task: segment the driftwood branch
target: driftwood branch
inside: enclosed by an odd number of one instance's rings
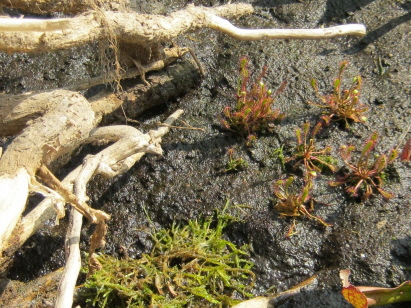
[[[252,6],[244,4],[231,4],[215,8],[210,8],[189,6],[187,9],[173,13],[169,16],[103,11],[96,13],[91,13],[71,18],[70,28],[62,31],[37,32],[33,31],[12,31],[0,33],[0,51],[9,53],[20,52],[49,52],[53,50],[69,48],[84,45],[93,41],[110,39],[107,35],[111,35],[120,43],[139,44],[143,45],[158,42],[168,42],[180,35],[186,32],[201,28],[207,27],[208,21],[207,16],[214,14],[227,18],[239,17],[253,12]],[[102,28],[100,21],[102,18],[107,26]],[[0,17],[0,24],[2,20]]]
[[[82,202],[86,202],[86,185],[94,175],[99,174],[111,177],[125,172],[146,153],[163,154],[159,145],[161,138],[169,131],[169,127],[162,127],[144,134],[134,128],[126,126],[106,127],[96,129],[88,141],[93,142],[104,138],[104,141],[116,142],[96,155],[89,156],[83,165],[74,182],[74,189],[76,197]],[[66,240],[67,262],[60,285],[58,297],[55,308],[71,308],[75,285],[81,264],[80,256],[79,241],[81,226],[81,216],[73,209],[70,216],[70,224]],[[95,264],[93,254],[96,249],[103,244],[106,228],[106,224],[103,222],[98,225],[91,239],[91,243],[89,252],[90,264]],[[184,112],[181,110],[177,110],[164,122],[169,126]],[[124,168],[123,162],[130,157],[132,162],[128,161],[128,168]],[[124,150],[129,148],[133,149],[124,154]],[[141,144],[148,144],[149,146],[141,148]],[[149,149],[152,144],[157,150]],[[93,267],[90,267],[89,271],[93,272]]]
[[[107,12],[100,12],[97,16],[91,13],[81,16],[73,17],[70,22],[71,26],[65,30],[44,32],[32,32],[26,31],[20,32],[6,32],[0,33],[0,51],[11,53],[16,52],[41,52],[67,48],[86,44],[96,40],[108,39],[108,32],[101,27],[99,20],[101,14],[111,33],[119,43],[136,44],[151,44],[155,42],[167,42],[186,32],[201,28],[211,28],[229,35],[240,40],[285,39],[321,39],[347,35],[365,35],[365,29],[363,25],[352,24],[322,29],[266,29],[250,30],[237,28],[224,18],[234,18],[253,13],[252,5],[242,4],[228,4],[215,8],[189,6],[184,10],[173,13],[169,16],[149,15],[133,13]],[[47,23],[48,19],[43,21]]]
[[[215,15],[208,16],[209,23],[209,27],[215,30],[219,31],[239,40],[245,40],[249,41],[254,40],[285,39],[324,39],[350,35],[357,36],[364,36],[366,32],[365,26],[360,24],[348,24],[326,28],[310,29],[245,29],[237,28],[228,21]]]
[[[69,225],[65,241],[66,257],[66,263],[59,286],[57,299],[54,308],[71,308],[73,303],[73,298],[74,290],[81,267],[81,257],[79,245],[83,216],[79,212],[74,209],[70,211]]]

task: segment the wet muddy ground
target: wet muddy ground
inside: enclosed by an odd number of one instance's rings
[[[409,57],[411,25],[411,2],[384,0],[345,1],[341,0],[271,1],[252,1],[257,13],[234,22],[237,26],[253,28],[311,28],[349,23],[363,23],[368,30],[364,38],[350,37],[312,41],[286,41],[240,42],[211,30],[203,30],[183,35],[175,43],[193,48],[207,73],[204,78],[190,70],[185,96],[181,90],[162,105],[146,112],[136,118],[145,124],[139,126],[143,132],[178,108],[185,110],[182,120],[205,131],[174,130],[163,138],[164,157],[147,156],[126,174],[108,181],[98,178],[88,186],[92,207],[103,209],[111,215],[105,253],[117,255],[121,246],[126,247],[131,258],[151,250],[152,244],[146,230],[153,227],[168,227],[173,222],[209,216],[223,207],[228,198],[232,204],[242,204],[248,206],[237,212],[243,220],[228,227],[226,236],[237,244],[250,244],[258,281],[255,294],[264,294],[269,289],[283,291],[318,273],[318,279],[313,288],[283,303],[278,307],[350,307],[340,295],[339,269],[352,269],[352,284],[392,287],[411,279],[411,217],[409,213],[410,183],[410,164],[397,161],[388,168],[386,189],[396,195],[389,201],[384,201],[379,194],[364,203],[346,195],[341,188],[331,188],[327,183],[336,177],[330,173],[323,174],[315,180],[313,198],[329,205],[317,205],[314,213],[333,225],[326,229],[309,219],[297,219],[297,234],[288,239],[284,239],[292,219],[282,219],[274,209],[276,200],[272,190],[274,181],[290,175],[300,178],[300,172],[282,168],[273,151],[283,146],[284,156],[289,156],[296,142],[294,130],[307,120],[315,124],[321,116],[320,110],[306,103],[317,99],[309,81],[316,77],[320,89],[330,92],[340,61],[347,60],[346,81],[359,74],[363,79],[361,101],[369,106],[367,124],[353,124],[349,130],[333,124],[321,132],[317,141],[319,146],[331,145],[339,167],[344,167],[337,150],[342,144],[360,146],[376,131],[381,135],[376,151],[381,154],[396,146],[410,124],[411,62]],[[249,57],[252,69],[257,75],[265,64],[269,69],[264,82],[274,90],[285,80],[288,84],[286,90],[277,97],[275,104],[287,116],[273,133],[260,136],[252,148],[245,147],[242,139],[222,128],[219,118],[225,106],[234,106],[238,74],[238,63],[241,56]],[[48,273],[64,265],[63,224],[58,228],[39,232],[17,254],[8,278],[27,281]],[[50,70],[47,79],[41,71],[28,77],[13,76],[0,82],[3,92],[22,84],[28,90],[48,87],[50,78],[60,69]],[[164,13],[183,8],[187,1],[143,1],[135,9],[149,13]],[[250,165],[246,170],[235,173],[222,173],[228,160],[226,152],[230,147]],[[95,74],[94,67],[84,71],[86,59],[79,50],[76,58],[64,67],[66,73],[78,66],[75,75]],[[2,69],[18,61],[2,55]],[[82,245],[85,249],[92,228],[86,226]],[[40,69],[35,57],[26,57],[36,73]],[[199,5],[218,5],[226,1],[193,1]],[[88,148],[65,170],[76,165]],[[122,122],[120,112],[115,121]],[[398,304],[391,307],[409,307]],[[26,56],[13,56],[22,59]]]

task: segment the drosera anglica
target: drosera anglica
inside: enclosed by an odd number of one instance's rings
[[[226,167],[223,171],[224,173],[233,172],[237,172],[246,169],[248,166],[248,164],[243,158],[239,157],[238,158],[234,156],[234,148],[229,148],[227,151],[227,155],[229,160],[227,164],[226,163]]]
[[[236,96],[237,103],[235,108],[228,106],[224,108],[223,113],[224,118],[220,120],[222,124],[226,129],[234,131],[247,138],[255,139],[256,134],[275,130],[275,126],[280,123],[285,116],[279,109],[273,109],[274,95],[281,93],[284,89],[286,84],[285,81],[275,93],[265,85],[262,80],[267,73],[267,66],[264,66],[262,72],[250,86],[250,71],[248,67],[249,61],[247,57],[240,58],[240,76],[238,82],[238,88]]]
[[[393,149],[387,154],[375,155],[371,155],[377,143],[379,135],[377,133],[373,133],[369,140],[367,140],[356,163],[351,163],[351,154],[357,148],[354,146],[341,146],[340,153],[342,158],[349,171],[335,181],[328,182],[330,185],[334,187],[345,185],[345,191],[356,198],[359,194],[361,190],[362,194],[362,201],[366,200],[373,194],[375,190],[381,194],[385,199],[389,199],[395,196],[391,193],[386,191],[381,187],[384,182],[382,174],[389,164],[393,162],[398,155],[397,150]],[[370,162],[372,156],[374,156],[373,163]]]
[[[317,123],[310,133],[310,123],[306,121],[301,128],[296,129],[297,144],[291,157],[287,158],[285,162],[295,161],[294,162],[293,168],[295,168],[300,164],[304,164],[304,177],[307,182],[309,182],[318,175],[317,173],[321,172],[323,167],[327,168],[333,172],[334,172],[338,169],[331,163],[327,162],[327,157],[331,152],[331,147],[327,146],[322,149],[317,149],[315,142],[315,137],[320,130],[322,125],[321,122]]]
[[[307,102],[324,110],[324,114],[322,117],[323,121],[327,124],[333,121],[344,121],[347,129],[349,126],[349,121],[362,123],[366,122],[367,118],[364,114],[369,108],[364,104],[359,102],[360,90],[362,83],[362,79],[360,75],[353,78],[349,89],[342,89],[342,80],[344,71],[348,65],[348,61],[344,61],[340,64],[339,73],[333,84],[333,90],[331,94],[326,95],[320,94],[316,80],[312,78],[311,85],[316,93],[319,102]]]
[[[292,223],[286,235],[287,239],[288,238],[296,234],[295,227],[295,218],[301,216],[305,216],[311,219],[313,219],[322,224],[323,226],[328,227],[333,226],[326,222],[321,218],[310,213],[314,210],[314,203],[315,201],[310,195],[313,183],[309,182],[305,184],[300,193],[297,194],[290,190],[294,180],[293,176],[286,179],[276,181],[273,186],[273,191],[275,195],[279,200],[273,208],[278,211],[281,217],[292,217]]]

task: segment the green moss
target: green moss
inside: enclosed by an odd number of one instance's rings
[[[153,235],[154,247],[151,253],[143,255],[141,259],[119,259],[103,254],[97,257],[103,268],[90,277],[85,283],[87,302],[95,307],[160,307],[164,308],[179,307],[226,307],[238,303],[238,299],[252,297],[250,293],[255,277],[251,270],[253,263],[248,258],[247,247],[238,248],[232,243],[222,238],[223,229],[233,217],[223,213],[217,214],[217,220],[207,219],[201,222],[191,220],[186,226],[174,225],[168,230],[162,230]]]

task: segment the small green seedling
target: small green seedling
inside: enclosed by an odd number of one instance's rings
[[[343,146],[340,151],[341,156],[345,164],[351,171],[335,181],[331,181],[330,185],[334,187],[342,185],[346,185],[346,191],[353,196],[358,196],[360,190],[364,191],[361,199],[366,200],[374,193],[374,190],[378,191],[385,199],[389,199],[393,197],[393,194],[382,189],[383,181],[383,172],[387,167],[391,163],[396,159],[398,152],[394,149],[390,151],[388,155],[379,155],[375,157],[372,163],[370,162],[372,154],[372,150],[374,149],[378,139],[378,134],[374,133],[369,140],[365,143],[358,160],[356,164],[350,163],[351,153],[357,148],[354,146]]]
[[[331,161],[327,157],[331,152],[331,148],[332,147],[328,146],[320,150],[316,148],[315,143],[315,136],[321,128],[322,124],[318,122],[310,134],[310,123],[309,122],[302,124],[302,129],[296,129],[297,145],[293,153],[293,156],[285,160],[285,162],[295,161],[294,166],[292,167],[296,168],[301,162],[304,166],[304,170],[305,178],[306,182],[310,182],[313,178],[317,176],[317,172],[322,172],[322,167],[326,167],[333,172],[336,172],[336,167],[332,164],[326,161]]]
[[[234,155],[234,150],[233,148],[229,148],[227,151],[227,156],[228,154],[229,161],[226,166],[226,167],[223,171],[224,173],[233,172],[238,172],[238,171],[246,169],[248,166],[248,164],[244,159],[240,158],[235,158]]]
[[[293,176],[283,180],[279,180],[274,183],[273,190],[275,195],[279,200],[274,207],[278,211],[280,216],[285,217],[292,217],[293,221],[286,235],[287,239],[288,238],[295,234],[295,217],[301,216],[305,216],[311,219],[313,219],[319,222],[326,227],[332,226],[321,218],[310,213],[314,210],[314,199],[310,197],[310,192],[312,188],[312,183],[306,183],[302,190],[298,195],[290,191],[291,186],[294,180]]]
[[[285,159],[283,151],[284,145],[282,145],[278,148],[273,150],[271,154],[271,157],[277,159],[281,166],[283,171],[285,171]]]
[[[238,84],[237,99],[237,103],[235,109],[228,106],[224,108],[223,113],[224,117],[221,121],[225,128],[236,132],[249,139],[255,139],[255,135],[262,132],[273,131],[276,125],[283,119],[285,115],[281,113],[279,109],[272,109],[272,105],[274,101],[272,90],[267,89],[261,79],[266,75],[267,67],[265,66],[261,74],[257,77],[256,81],[249,86],[250,80],[250,72],[248,68],[248,58],[244,57],[240,59],[240,75]],[[276,93],[277,94],[283,91],[285,84],[285,82]]]
[[[325,114],[322,118],[324,122],[328,124],[332,121],[345,121],[346,127],[349,127],[349,121],[364,123],[368,119],[363,115],[369,108],[365,105],[359,102],[360,91],[362,80],[360,76],[354,77],[350,88],[342,90],[341,88],[342,80],[342,75],[348,64],[348,61],[343,61],[340,66],[339,70],[339,74],[333,85],[333,92],[328,95],[320,95],[316,80],[312,79],[311,84],[317,95],[320,101],[317,103],[309,102],[309,104],[322,108]]]

